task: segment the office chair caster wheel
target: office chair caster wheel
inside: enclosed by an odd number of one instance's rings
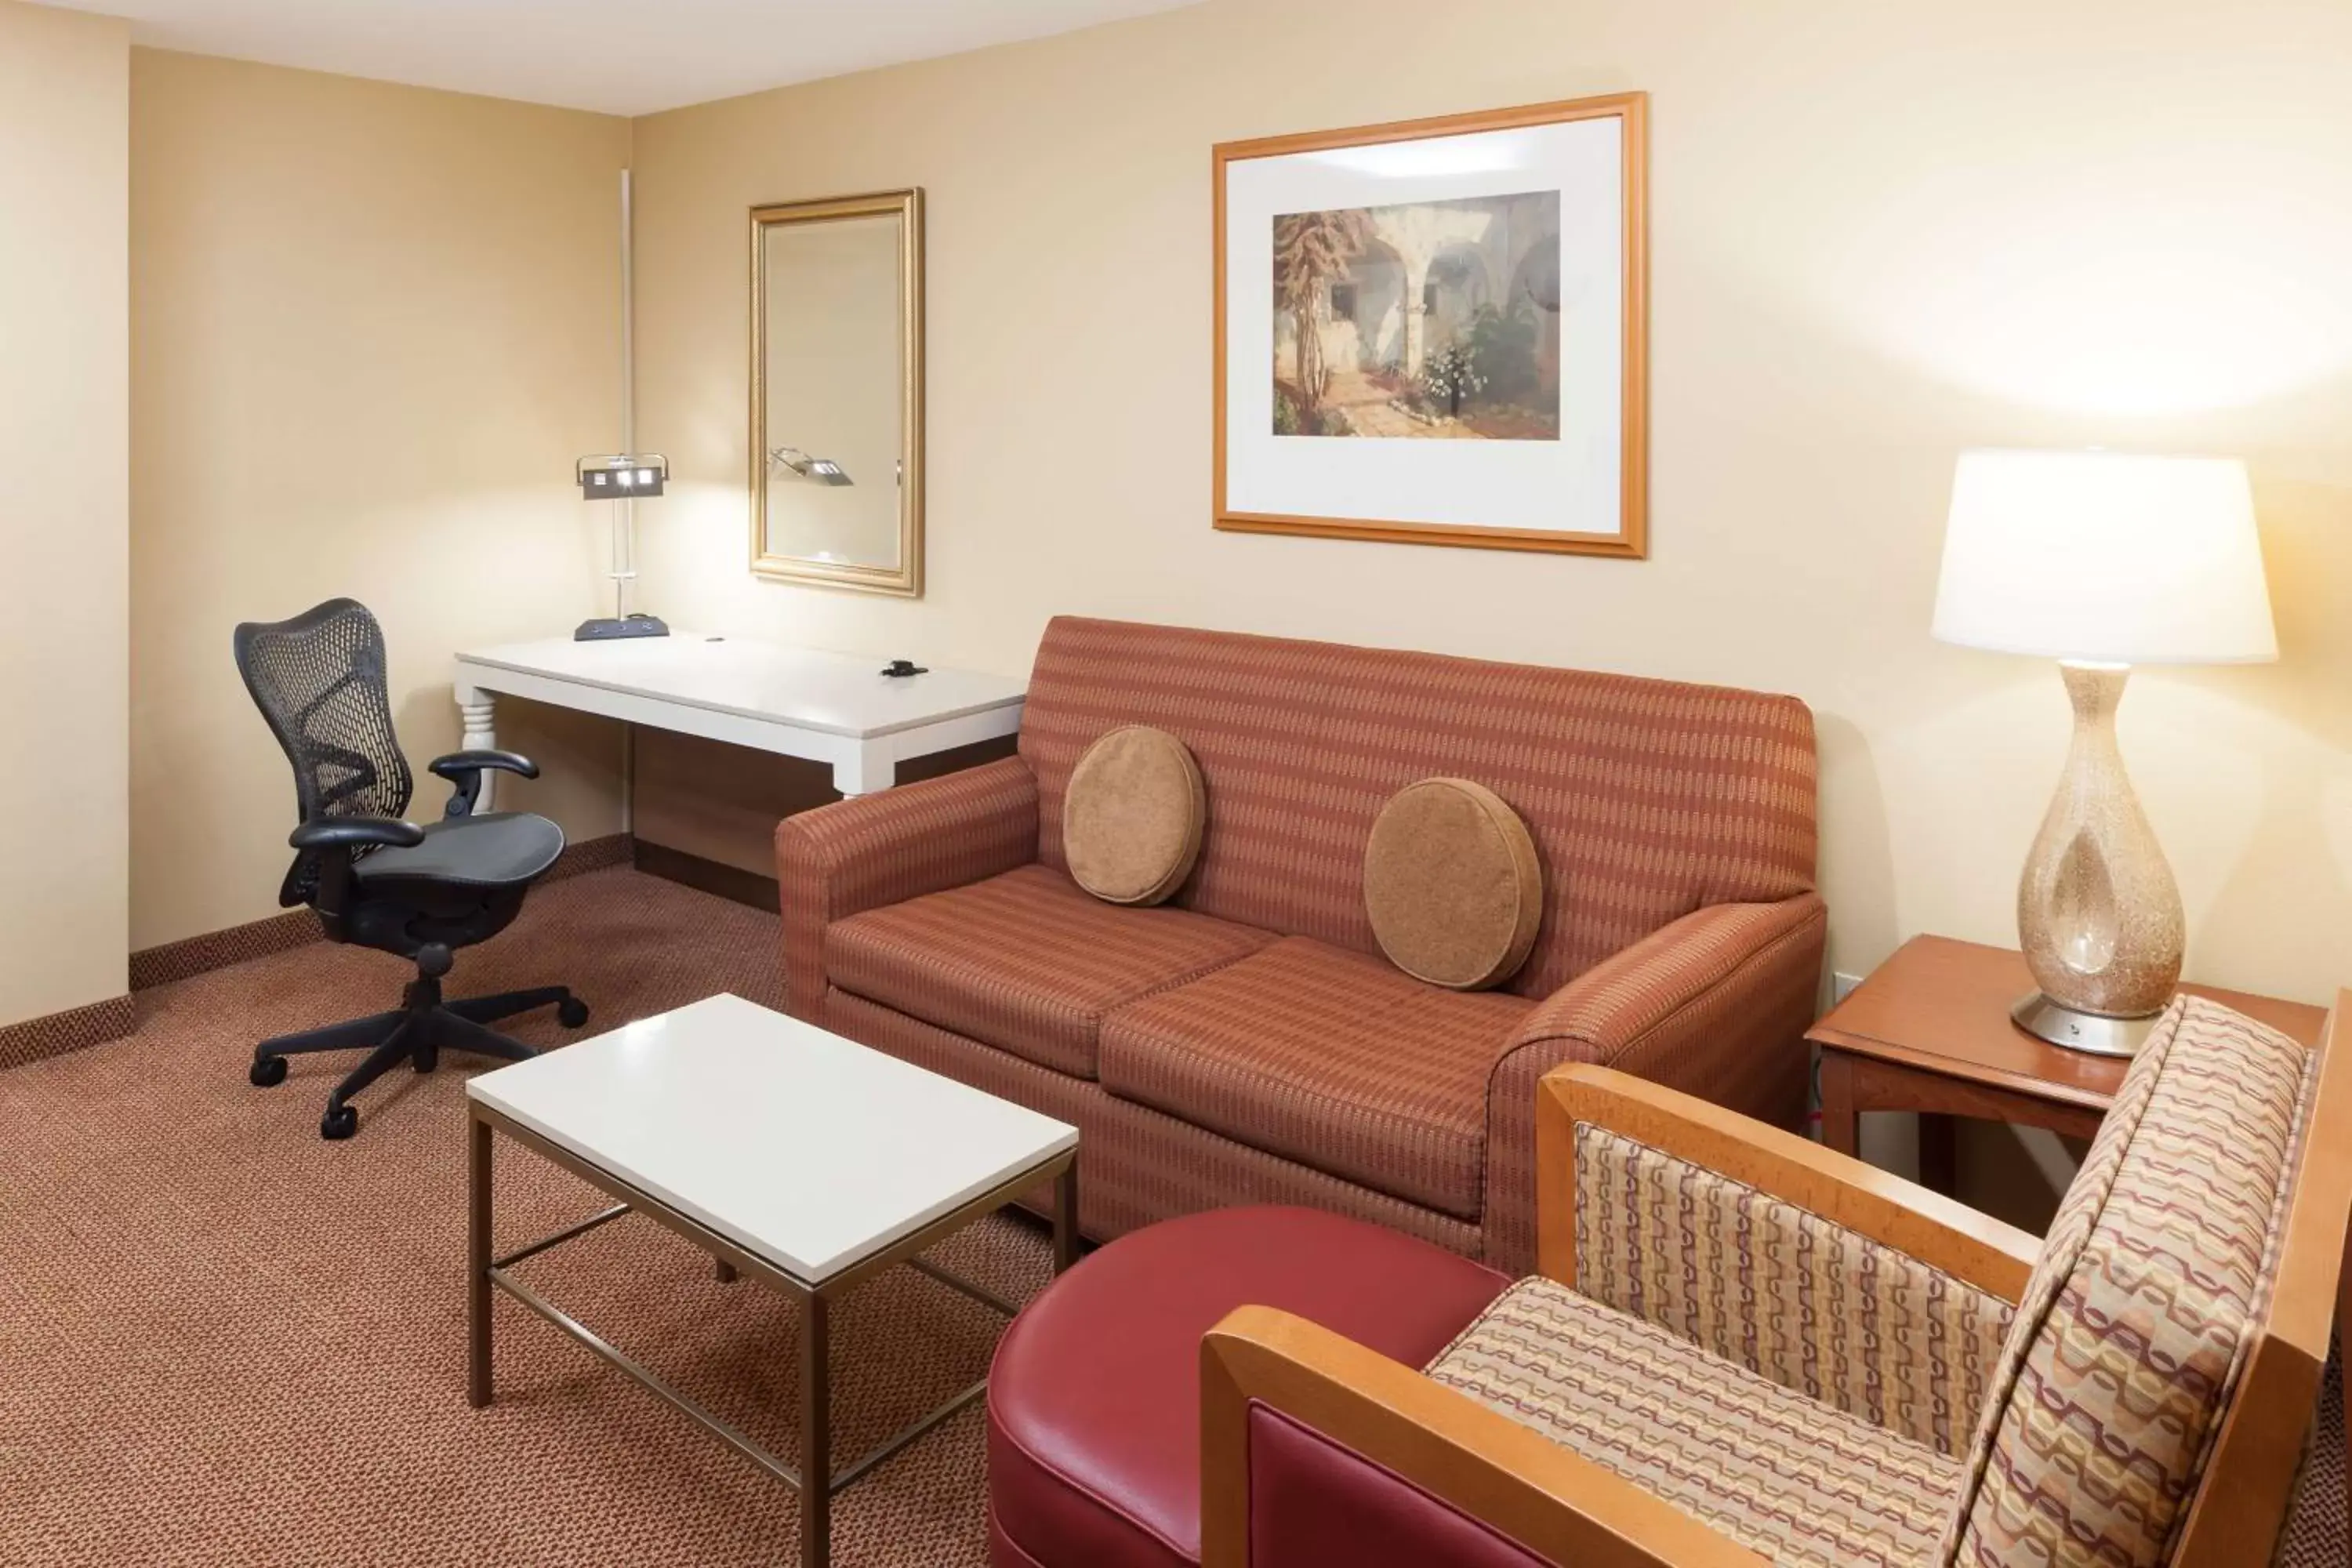
[[[288,1064],[283,1057],[256,1058],[249,1068],[248,1078],[250,1083],[257,1088],[273,1088],[282,1083],[288,1076]]]
[[[557,1016],[560,1025],[566,1029],[576,1029],[584,1026],[590,1016],[590,1008],[576,997],[567,998],[559,1004]]]
[[[320,1136],[330,1142],[350,1139],[357,1130],[359,1118],[355,1108],[348,1106],[331,1106],[321,1119]]]

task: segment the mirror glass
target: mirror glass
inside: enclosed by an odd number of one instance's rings
[[[762,575],[910,595],[920,589],[921,509],[920,246],[919,195],[911,192],[759,208],[753,211],[753,421],[760,445],[753,462],[754,570]]]

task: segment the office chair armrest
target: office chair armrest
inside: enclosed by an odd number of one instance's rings
[[[452,782],[454,787],[444,816],[452,818],[469,816],[478,797],[483,773],[490,771],[509,772],[527,778],[538,778],[540,771],[535,762],[516,752],[494,750],[467,750],[443,756],[430,763],[430,772]]]
[[[323,817],[302,823],[289,835],[289,843],[298,855],[280,889],[279,902],[288,908],[310,902],[334,940],[342,941],[341,923],[352,886],[354,861],[359,852],[371,848],[415,847],[425,841],[425,830],[413,824],[394,818],[358,816]]]
[[[412,824],[397,819],[361,816],[321,818],[301,824],[289,835],[289,845],[299,852],[307,852],[341,848],[345,850],[365,847],[413,847],[425,841],[424,830]]]

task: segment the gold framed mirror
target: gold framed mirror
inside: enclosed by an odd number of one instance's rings
[[[759,577],[913,597],[922,593],[924,526],[924,363],[922,192],[913,190],[765,205],[750,210],[751,565]]]

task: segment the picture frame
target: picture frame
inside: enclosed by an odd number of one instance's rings
[[[1213,150],[1213,527],[1225,531],[1645,559],[1648,547],[1647,94],[1629,93],[1218,144]]]

